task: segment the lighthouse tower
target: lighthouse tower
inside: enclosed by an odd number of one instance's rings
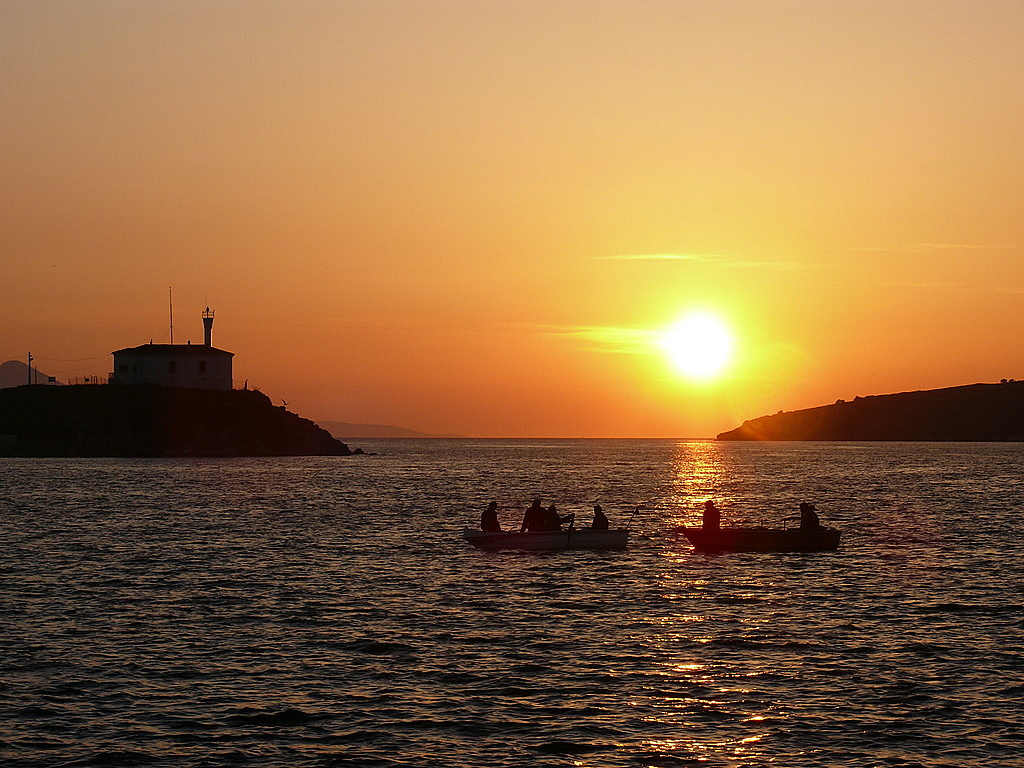
[[[202,318],[204,329],[204,346],[208,347],[212,346],[212,330],[214,319],[214,312],[207,306],[202,314]]]

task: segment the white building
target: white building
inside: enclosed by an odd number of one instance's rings
[[[146,344],[113,352],[114,367],[109,382],[116,385],[149,384],[173,387],[217,389],[232,389],[232,353],[212,346],[212,331],[214,312],[207,308],[202,314],[204,329],[204,341],[203,345],[181,344]]]

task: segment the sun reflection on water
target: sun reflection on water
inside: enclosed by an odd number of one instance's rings
[[[673,477],[669,493],[664,505],[674,511],[674,519],[670,521],[673,525],[694,524],[700,519],[699,507],[705,500],[713,498],[719,505],[728,504],[732,499],[733,493],[729,483],[731,460],[725,448],[720,443],[709,441],[691,441],[677,444],[673,464]]]
[[[658,633],[650,639],[660,646],[665,664],[654,673],[660,683],[644,687],[649,714],[643,719],[662,730],[667,727],[680,732],[678,737],[653,739],[645,743],[645,749],[653,760],[664,758],[685,759],[708,764],[751,765],[765,762],[773,722],[785,717],[778,704],[764,699],[757,686],[760,678],[770,670],[754,658],[744,659],[707,648],[719,638],[708,628],[715,624],[715,616],[688,614],[652,622]]]
[[[775,574],[752,566],[743,578],[723,580],[723,569],[732,574],[733,563],[694,554],[689,546],[667,549],[663,554],[669,564],[657,584],[661,610],[653,610],[645,619],[650,631],[645,639],[662,663],[654,674],[659,681],[645,688],[647,716],[643,718],[659,731],[658,737],[644,742],[645,764],[656,765],[664,760],[713,765],[748,766],[774,762],[770,755],[778,746],[779,727],[790,717],[773,691],[778,649],[772,627],[780,606],[788,599],[787,587]],[[733,521],[742,523],[752,502],[758,502],[735,469],[735,449],[712,442],[688,442],[675,445],[669,491],[664,501],[667,525],[699,525],[704,500],[713,499]]]

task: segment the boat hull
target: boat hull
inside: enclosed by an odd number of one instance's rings
[[[505,532],[493,533],[467,528],[463,532],[463,536],[470,544],[480,549],[492,551],[504,549],[512,549],[532,551],[544,551],[574,549],[623,549],[627,547],[629,532],[625,530],[608,530],[574,529],[558,532],[541,532],[531,533]]]
[[[776,529],[760,527],[744,528],[740,527],[724,528],[714,531],[686,527],[678,529],[697,550],[709,552],[804,552],[837,550],[841,535],[838,530],[827,528],[809,529]]]

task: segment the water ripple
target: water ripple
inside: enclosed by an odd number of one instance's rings
[[[17,768],[65,766],[272,767],[375,766],[764,766],[982,766],[1015,764],[1022,744],[1024,573],[1017,535],[1024,485],[1014,482],[1024,449],[1014,445],[849,444],[737,445],[659,441],[400,441],[368,446],[378,457],[253,460],[8,460],[0,468],[0,576],[4,584],[0,630],[0,764]],[[519,524],[517,511],[537,494],[583,516],[597,498],[619,524],[645,499],[630,549],[624,552],[484,553],[466,547],[456,534],[492,498],[500,501],[505,525]],[[806,496],[845,533],[842,550],[822,555],[700,555],[667,531],[695,517],[708,495],[736,522],[782,519]]]

